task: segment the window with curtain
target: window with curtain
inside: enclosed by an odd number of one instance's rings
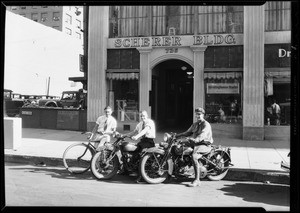
[[[290,30],[291,28],[291,2],[287,1],[270,1],[265,4],[265,31],[273,31]]]
[[[147,24],[148,19],[147,6],[113,6],[111,7],[110,8],[110,37],[124,37],[143,36],[147,36],[148,30],[148,22]]]
[[[165,35],[166,33],[167,24],[166,19],[166,6],[152,6],[152,35]]]
[[[199,6],[198,9],[198,33],[202,34],[205,33],[242,33],[243,31],[243,6]]]
[[[180,35],[187,34],[193,34],[194,32],[194,14],[193,10],[194,6],[180,6],[180,29],[179,33]]]

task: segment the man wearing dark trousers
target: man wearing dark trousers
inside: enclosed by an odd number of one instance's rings
[[[137,144],[137,148],[135,151],[135,159],[139,158],[139,153],[145,148],[155,147],[155,143],[154,140],[156,136],[156,131],[154,121],[149,118],[148,119],[148,114],[145,110],[140,113],[140,120],[141,120],[137,125],[134,131],[130,132],[125,135],[132,138],[130,139],[137,140],[140,138],[140,140]],[[136,182],[138,182],[138,183],[142,181],[141,175],[139,174],[137,179]]]

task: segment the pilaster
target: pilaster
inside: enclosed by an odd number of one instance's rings
[[[150,54],[152,50],[152,48],[137,48],[140,53],[140,63],[139,92],[139,109],[140,111],[145,110],[147,111],[149,117],[151,117],[151,106],[149,106],[149,100],[150,96],[149,93],[151,90],[152,74],[150,68]]]
[[[264,140],[264,133],[263,129],[264,125],[264,6],[245,6],[244,9],[244,68],[243,79],[244,83],[243,96],[243,139],[254,140]]]
[[[194,46],[189,47],[191,48],[194,54],[194,85],[193,104],[193,110],[194,112],[195,108],[200,107],[205,108],[204,102],[205,98],[204,81],[204,53],[207,47],[208,46],[199,46],[201,47]],[[194,120],[195,122],[195,117]]]
[[[104,109],[107,103],[106,90],[106,79],[105,71],[107,68],[107,43],[109,28],[108,29],[109,17],[109,6],[93,6],[89,7],[88,46],[88,56],[89,54],[88,63],[88,92],[87,107],[88,105],[87,114],[87,129],[89,130],[93,127],[98,116],[104,112]]]

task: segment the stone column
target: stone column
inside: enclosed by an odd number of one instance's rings
[[[94,127],[96,119],[99,115],[104,113],[104,109],[107,104],[106,89],[106,74],[105,74],[107,67],[107,42],[109,30],[109,6],[93,6],[89,7],[88,46],[88,82],[87,117],[87,128],[89,131]]]
[[[205,99],[204,80],[204,53],[207,47],[208,46],[203,46],[199,47],[195,46],[191,46],[191,48],[194,53],[194,82],[193,105],[193,111],[194,111],[196,107],[201,107],[205,109]],[[194,118],[194,123],[195,121],[195,116]]]
[[[149,106],[149,91],[151,91],[152,79],[152,73],[150,69],[150,57],[151,49],[149,48],[138,48],[138,49],[140,53],[140,65],[139,84],[139,110],[145,110],[148,112],[148,116],[151,117],[151,106]]]
[[[244,9],[244,68],[243,79],[244,83],[243,96],[243,139],[248,140],[264,140],[264,6],[245,6]]]

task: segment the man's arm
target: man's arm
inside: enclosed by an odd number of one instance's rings
[[[149,129],[150,131],[150,126],[146,126],[141,132],[131,138],[134,140],[136,140],[146,134]]]
[[[188,136],[192,134],[192,125],[187,131],[180,133],[176,135],[177,139],[179,137],[185,136]]]

